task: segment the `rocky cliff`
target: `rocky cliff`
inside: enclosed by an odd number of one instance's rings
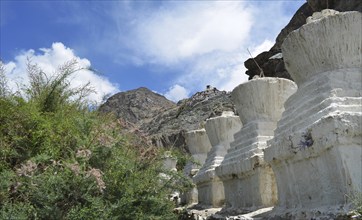
[[[221,115],[223,111],[235,111],[229,95],[231,94],[224,91],[220,91],[215,88],[209,88],[202,92],[198,92],[191,97],[180,101],[176,104],[168,100],[164,97],[151,91],[145,87],[137,89],[119,93],[109,98],[100,108],[100,112],[113,112],[117,118],[132,124],[132,129],[136,129],[141,131],[146,134],[153,144],[159,147],[172,147],[185,148],[185,140],[184,133],[189,130],[197,129],[202,127],[205,120],[212,117]]]
[[[292,79],[290,75],[285,68],[284,63],[281,52],[281,45],[288,34],[293,31],[299,28],[306,23],[306,19],[314,13],[322,10],[327,8],[336,10],[341,12],[346,11],[358,11],[362,12],[362,0],[307,0],[307,2],[300,7],[287,25],[287,26],[283,28],[277,37],[276,42],[272,48],[268,51],[262,53],[258,55],[254,58],[255,60],[263,70],[265,76]],[[253,59],[249,59],[243,63],[247,69],[246,74],[249,75],[249,79],[251,79],[256,75],[260,75],[260,71]]]

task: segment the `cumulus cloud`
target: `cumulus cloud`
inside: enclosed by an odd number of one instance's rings
[[[135,55],[146,63],[178,69],[180,73],[174,76],[173,85],[166,94],[170,96],[172,91],[176,91],[180,85],[191,93],[204,89],[206,85],[210,84],[222,90],[230,91],[243,82],[247,81],[248,77],[245,73],[244,61],[250,58],[247,48],[256,56],[263,51],[269,50],[273,44],[272,40],[250,36],[255,24],[262,12],[256,7],[251,7],[248,2],[236,1],[217,1],[215,2],[182,2],[182,4],[175,2],[164,4],[160,7],[151,11],[143,10],[141,17],[139,10],[136,14],[140,17],[131,19],[132,24],[130,34],[133,40],[129,46]],[[128,10],[132,12],[132,4],[128,4]],[[178,96],[172,95],[172,100],[177,101]],[[279,5],[272,8],[279,8]]]
[[[168,99],[173,101],[176,102],[180,100],[188,97],[190,92],[184,87],[180,85],[176,84],[172,86],[171,86],[167,92],[165,93],[165,97]]]
[[[245,73],[244,61],[250,58],[247,48],[251,51],[253,56],[257,56],[260,52],[268,50],[274,43],[271,39],[275,39],[278,32],[286,25],[294,11],[289,9],[291,2],[228,1],[189,1],[183,2],[123,1],[114,3],[109,11],[112,22],[116,24],[116,28],[109,29],[110,34],[95,40],[99,42],[99,50],[111,53],[115,63],[127,64],[131,63],[135,66],[143,66],[154,69],[160,70],[159,77],[170,72],[173,76],[167,76],[171,81],[165,84],[170,87],[167,93],[171,98],[171,92],[177,90],[177,85],[183,88],[190,93],[202,90],[209,84],[223,90],[231,91],[237,85],[246,81],[248,77]],[[174,101],[183,96],[172,95]],[[93,22],[98,24],[96,18]]]
[[[198,91],[204,89],[206,85],[212,85],[220,90],[231,91],[240,84],[248,80],[248,75],[245,74],[246,69],[244,66],[244,61],[251,58],[246,48],[226,53],[223,52],[210,54],[206,56],[199,57],[186,74],[183,74],[175,81],[181,84],[190,91]],[[269,40],[264,40],[261,44],[249,47],[249,49],[253,56],[255,56],[264,51],[268,50],[273,46],[273,42]]]
[[[145,12],[146,16],[133,20],[133,30],[131,34],[136,43],[130,47],[135,47],[146,55],[145,59],[148,59],[152,62],[160,64],[174,64],[185,59],[217,51],[231,51],[238,47],[246,39],[252,24],[252,17],[250,11],[246,10],[244,2],[171,2],[149,13]]]
[[[257,47],[252,48],[251,53],[253,57],[255,57],[261,53],[265,51],[269,51],[274,44],[275,43],[269,40],[267,38],[264,42],[259,45],[255,46]]]
[[[76,56],[73,50],[65,46],[60,41],[52,44],[51,48],[41,48],[38,53],[32,49],[22,52],[16,56],[14,60],[7,63],[5,63],[6,75],[8,81],[8,85],[13,92],[19,90],[22,85],[28,85],[29,81],[26,70],[28,59],[34,64],[36,64],[49,76],[54,75],[58,67],[71,60],[77,60],[77,66],[80,70],[74,73],[71,83],[71,88],[79,87],[89,82],[91,86],[96,92],[91,94],[86,98],[91,101],[97,102],[97,103],[101,102],[104,95],[116,93],[118,91],[117,86],[108,81],[108,79],[93,72],[88,70],[91,65],[90,60]]]

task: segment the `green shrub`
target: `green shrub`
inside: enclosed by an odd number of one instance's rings
[[[116,119],[110,116],[102,115],[94,111],[89,111],[83,99],[86,86],[72,91],[69,87],[68,77],[74,72],[72,68],[75,64],[71,62],[60,68],[58,75],[48,80],[45,74],[36,66],[29,64],[31,82],[30,87],[26,89],[27,98],[16,95],[6,95],[0,96],[0,205],[0,219],[177,219],[173,212],[174,205],[168,198],[168,194],[177,188],[174,183],[182,181],[179,174],[170,174],[170,181],[161,181],[158,176],[162,169],[162,161],[158,149],[145,145],[134,135],[124,132]],[[78,94],[78,98],[73,97]]]

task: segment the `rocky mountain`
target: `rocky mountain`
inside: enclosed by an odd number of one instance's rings
[[[279,77],[284,78],[291,79],[291,77],[285,68],[284,63],[281,52],[281,46],[283,42],[286,37],[290,32],[299,28],[306,23],[306,18],[310,16],[315,12],[317,12],[327,8],[336,10],[341,12],[346,11],[358,11],[362,12],[362,0],[307,0],[307,2],[300,7],[287,25],[281,31],[277,37],[274,45],[269,51],[263,52],[255,57],[253,61],[252,57],[243,63],[247,69],[246,74],[249,75],[249,79],[251,79],[256,75],[260,75],[260,70],[255,61],[256,61],[263,71],[265,76],[274,77]]]
[[[224,91],[220,91],[215,88],[209,88],[204,91],[198,92],[191,97],[180,101],[176,104],[168,100],[164,97],[145,88],[141,88],[134,90],[119,93],[109,98],[100,108],[100,112],[111,112],[115,113],[117,117],[132,124],[132,129],[140,131],[148,137],[155,146],[168,148],[175,147],[185,149],[185,142],[184,133],[190,130],[202,128],[205,120],[212,117],[221,115],[223,111],[236,111],[231,101],[230,94]]]
[[[147,88],[143,87],[137,89],[118,93],[110,97],[100,108],[100,112],[113,112],[117,117],[122,119],[128,122],[139,126],[138,123],[150,120],[159,113],[169,109],[175,108],[176,104],[162,96],[158,94],[153,92]]]

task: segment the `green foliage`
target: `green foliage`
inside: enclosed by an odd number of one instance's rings
[[[59,74],[50,79],[38,68],[30,63],[28,69],[31,80],[30,87],[26,89],[27,98],[14,95],[6,95],[0,96],[0,205],[0,219],[177,219],[173,212],[174,204],[168,199],[168,195],[177,188],[174,183],[183,183],[181,176],[176,173],[172,173],[167,181],[159,178],[159,173],[164,171],[162,167],[162,159],[157,149],[146,145],[142,146],[138,138],[131,134],[125,134],[118,121],[110,116],[100,114],[88,110],[83,99],[86,89],[70,89],[67,79],[73,72],[74,61],[59,69]],[[78,95],[76,100],[73,95]]]
[[[50,77],[45,73],[35,64],[32,64],[29,60],[27,65],[27,69],[30,82],[30,87],[26,91],[30,99],[36,102],[39,106],[42,112],[53,112],[61,109],[61,107],[69,105],[71,100],[76,104],[78,104],[88,95],[93,91],[89,83],[88,83],[81,87],[77,88],[71,88],[69,78],[70,76],[81,69],[77,67],[77,60],[71,60],[58,68],[54,76]]]
[[[0,59],[0,97],[5,97],[7,95],[9,91],[7,85],[7,80],[5,76],[5,67],[2,61]]]

